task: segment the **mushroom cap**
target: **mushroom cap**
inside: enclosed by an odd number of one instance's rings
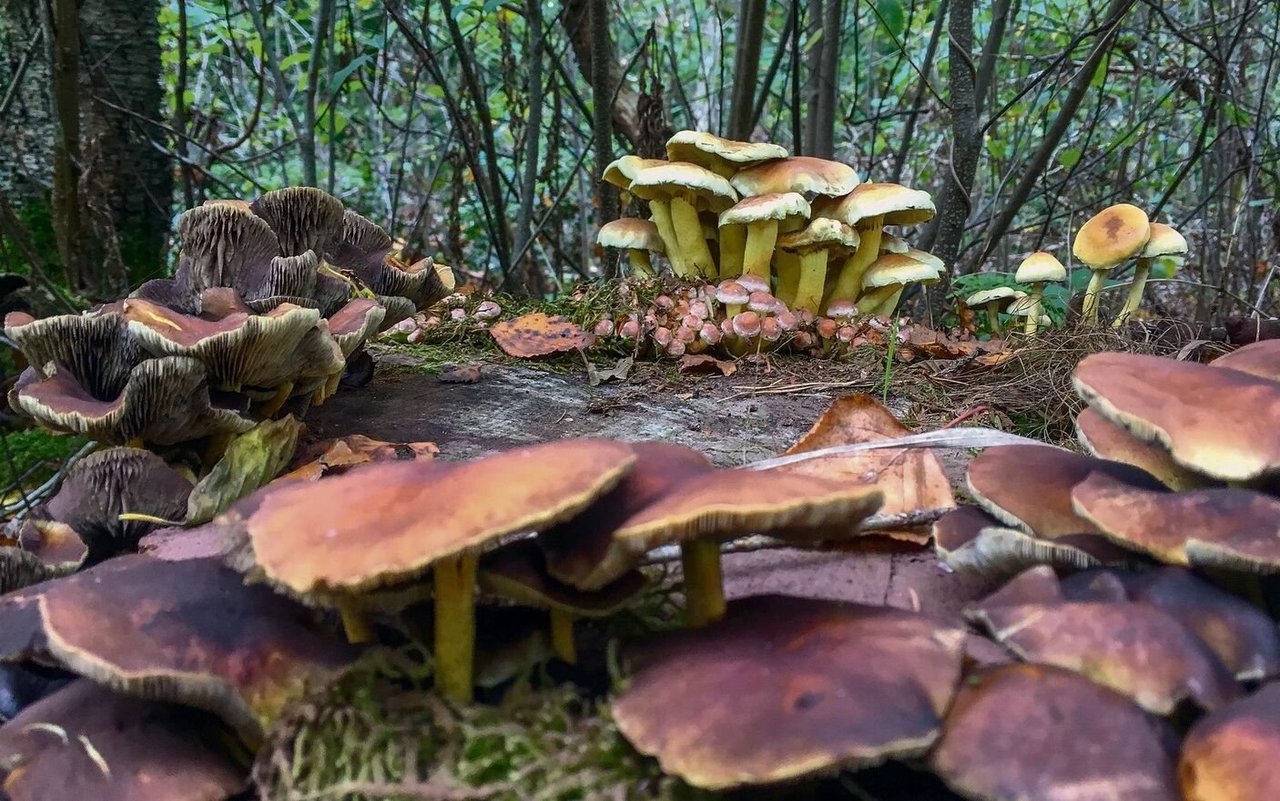
[[[467,462],[400,462],[373,464],[315,482],[292,482],[254,494],[238,507],[245,521],[256,563],[271,581],[301,595],[330,590],[360,592],[406,581],[421,575],[434,561],[491,544],[509,534],[548,527],[573,516],[616,484],[636,459],[627,444],[602,440],[565,440],[512,450]],[[485,504],[473,503],[475,497],[485,497]],[[351,498],[364,499],[360,505],[352,505]]]
[[[721,303],[726,304],[730,304],[741,305],[749,302],[750,293],[740,282],[733,280],[727,280],[720,283],[716,291],[716,300]]]
[[[408,265],[392,252],[394,241],[380,226],[351,210],[346,210],[343,215],[342,233],[340,239],[333,241],[325,253],[326,260],[337,268],[349,271],[376,295],[401,297],[409,300],[413,308],[410,313],[433,305],[452,291],[454,281],[450,269],[438,270],[433,258],[425,258]]]
[[[1015,281],[1022,283],[1057,282],[1065,281],[1067,277],[1066,269],[1062,264],[1053,254],[1043,251],[1037,251],[1028,255],[1020,264],[1015,274]]]
[[[116,304],[89,313],[60,315],[38,319],[24,312],[9,312],[4,319],[4,333],[19,349],[33,370],[42,378],[50,377],[43,368],[51,363],[65,367],[92,397],[102,399],[115,398],[128,382],[131,370],[146,357],[146,353],[128,333],[127,325]]]
[[[1184,256],[1188,251],[1188,244],[1185,238],[1175,229],[1163,223],[1151,222],[1149,239],[1139,255],[1144,258],[1171,257],[1177,257]]]
[[[344,360],[348,358],[370,338],[377,333],[386,317],[387,310],[374,299],[364,298],[354,298],[327,319],[327,328]]]
[[[242,576],[215,559],[165,561],[130,554],[24,591],[37,594],[44,639],[51,657],[70,670],[118,692],[197,707],[217,714],[250,742],[258,741],[290,701],[344,671],[356,655],[353,648],[306,625],[306,610],[263,586],[245,586]]]
[[[1125,552],[1098,536],[1085,534],[1071,535],[1052,540],[1040,539],[1020,530],[1003,526],[999,522],[973,507],[960,507],[941,516],[933,525],[932,534],[936,551],[940,559],[957,571],[972,573],[995,579],[1007,579],[1037,565],[1048,565],[1061,570],[1082,570],[1125,560]]]
[[[761,328],[761,319],[758,313],[754,311],[748,310],[734,315],[731,322],[734,334],[740,337],[753,337],[759,335]]]
[[[1097,459],[1046,445],[1009,445],[988,448],[969,462],[966,472],[966,486],[980,508],[1004,524],[1045,539],[1053,539],[1076,534],[1103,534],[1102,530],[1075,511],[1071,490],[1096,471],[1128,486],[1157,490],[1164,489],[1152,476],[1130,465]]]
[[[737,170],[760,162],[785,158],[788,150],[779,145],[763,142],[750,142],[726,139],[707,132],[688,130],[683,130],[674,134],[666,143],[666,151],[669,159],[674,162],[681,161],[694,163],[712,170],[727,177]]]
[[[736,192],[725,178],[703,167],[687,162],[670,162],[638,170],[628,189],[636,196],[646,200],[660,200],[678,196],[696,198],[701,204],[714,211],[718,212],[733,205],[738,199]]]
[[[598,244],[607,247],[634,249],[665,253],[665,244],[658,233],[657,226],[651,221],[634,218],[622,218],[608,222],[600,228],[597,237]]]
[[[913,247],[909,247],[903,254],[920,262],[935,268],[940,273],[947,269],[945,262],[941,259],[929,252]]]
[[[746,198],[721,213],[719,219],[720,226],[745,225],[770,221],[784,222],[808,220],[810,212],[810,205],[800,193],[788,192],[787,193],[765,194]]]
[[[0,545],[0,594],[11,592],[46,580],[73,573],[83,565],[88,555],[88,548],[77,532],[65,523],[28,517],[19,527],[15,545]]]
[[[871,288],[906,284],[912,282],[933,282],[939,278],[939,272],[936,267],[917,260],[906,254],[885,253],[880,255],[869,267],[863,277],[862,288]]]
[[[578,616],[593,618],[608,616],[634,599],[648,585],[644,575],[636,570],[629,571],[617,579],[596,590],[581,590],[557,580],[548,573],[545,555],[536,540],[527,538],[503,546],[484,555],[480,561],[477,576],[480,588],[487,592],[513,600],[523,605],[568,612]]]
[[[847,194],[837,198],[819,198],[815,203],[814,216],[832,217],[854,226],[865,220],[882,216],[884,225],[915,225],[931,219],[937,211],[928,192],[909,188],[895,183],[864,182]]]
[[[1139,354],[1103,353],[1089,355],[1078,364],[1072,380],[1078,394],[1110,421],[1142,440],[1161,444],[1181,466],[1223,481],[1249,481],[1280,469],[1280,432],[1266,410],[1280,408],[1280,384],[1233,370],[1215,369],[1208,365]]]
[[[1040,665],[1008,665],[983,672],[961,690],[945,722],[942,735],[930,759],[933,770],[955,791],[971,799],[1052,801],[1119,799],[1126,801],[1170,801],[1179,797],[1174,766],[1176,744],[1167,724],[1148,715],[1123,696],[1070,672]]]
[[[120,695],[81,679],[32,704],[0,728],[0,761],[6,773],[2,790],[11,801],[41,801],[76,798],[97,801],[223,801],[244,791],[249,779],[234,759],[201,742],[201,730],[217,729],[219,723],[191,709]]]
[[[330,246],[342,237],[344,225],[344,207],[338,199],[315,187],[295,186],[264,193],[250,204],[253,213],[261,218],[270,226],[279,244],[280,254],[287,256],[298,256],[309,250],[321,254],[328,252]]]
[[[1015,301],[1028,296],[1026,292],[1005,286],[1000,286],[989,289],[978,291],[968,296],[965,300],[965,304],[971,307],[981,306],[994,301],[1003,301],[1000,306],[1007,307]]]
[[[808,193],[826,196],[836,196],[848,194],[859,185],[859,177],[853,168],[840,162],[806,156],[792,156],[754,165],[739,171],[731,178],[731,184],[744,197],[765,194],[791,192]]]
[[[1158,445],[1137,438],[1121,427],[1109,421],[1095,408],[1087,407],[1077,415],[1076,422],[1077,439],[1088,453],[1098,458],[1130,464],[1149,473],[1170,489],[1183,490],[1215,485],[1214,480],[1182,466],[1175,462],[1169,452]]]
[[[779,235],[777,241],[778,249],[800,252],[804,252],[821,249],[840,250],[851,250],[857,248],[861,239],[856,229],[837,220],[819,217],[811,220],[807,226],[799,230]]]
[[[1103,210],[1085,222],[1077,232],[1072,248],[1074,256],[1093,270],[1109,270],[1129,259],[1140,254],[1150,238],[1150,224],[1146,213],[1141,209],[1130,204],[1117,204]]]
[[[1269,339],[1254,342],[1235,349],[1213,360],[1209,365],[1235,370],[1280,383],[1280,339]]]
[[[898,609],[780,596],[758,596],[731,601],[724,619],[699,630],[667,633],[635,650],[628,660],[631,673],[628,685],[612,702],[613,716],[622,734],[641,752],[657,757],[664,770],[698,787],[712,789],[767,783],[878,764],[890,758],[919,756],[938,736],[940,720],[955,692],[963,658],[964,632]]]
[[[658,166],[668,162],[663,159],[652,159],[644,158],[634,155],[627,155],[616,159],[607,166],[602,176],[603,180],[624,190],[629,188],[637,173],[642,169]]]
[[[237,204],[210,204],[187,210],[178,217],[177,231],[180,251],[171,293],[185,311],[193,311],[189,306],[202,291],[211,287],[234,287],[244,296],[267,283],[271,261],[281,254],[279,242],[268,221],[248,209]],[[162,302],[168,298],[156,297]]]
[[[1275,759],[1280,750],[1280,683],[1272,683],[1202,718],[1192,726],[1183,744],[1178,770],[1184,798],[1188,801],[1267,801],[1280,797],[1280,760]]]
[[[1098,683],[1130,697],[1143,708],[1161,715],[1169,714],[1186,699],[1209,711],[1236,697],[1238,689],[1231,674],[1207,644],[1166,611],[1145,603],[1096,601],[1057,601],[990,607],[980,604],[967,615],[985,628],[994,639],[1026,661],[1077,671]]]
[[[910,243],[903,238],[894,234],[882,231],[880,245],[880,252],[906,253],[912,249]]]

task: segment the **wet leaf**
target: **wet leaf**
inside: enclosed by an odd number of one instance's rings
[[[560,316],[548,316],[540,311],[494,324],[490,329],[492,337],[506,355],[516,358],[528,358],[568,352],[589,347],[595,342],[595,337],[575,323]]]
[[[687,355],[681,358],[678,369],[681,374],[717,374],[723,376],[733,375],[736,371],[736,364],[732,361],[720,360],[708,355],[700,354],[698,355]]]
[[[235,438],[209,473],[197,483],[188,499],[187,524],[192,525],[207,522],[238,500],[250,494],[273,479],[293,459],[302,425],[291,415],[279,420],[267,420]]]

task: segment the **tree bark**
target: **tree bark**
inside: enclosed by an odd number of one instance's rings
[[[766,5],[764,0],[741,0],[736,31],[734,74],[731,91],[730,113],[726,134],[730,139],[749,140],[752,131],[755,94],[759,73],[759,64],[762,48],[763,27]]]
[[[618,196],[615,186],[600,179],[609,163],[613,160],[613,111],[612,102],[616,85],[612,42],[608,26],[609,0],[589,0],[589,16],[593,49],[591,73],[593,101],[593,142],[596,157],[595,182],[597,197],[598,220],[602,222],[614,220],[618,215]],[[617,259],[606,259],[604,271],[607,278],[615,278],[619,272]]]
[[[812,20],[813,29],[821,31],[815,51],[811,53],[809,79],[807,90],[808,100],[804,154],[829,159],[834,156],[834,134],[840,50],[842,34],[843,0],[813,0],[810,5],[811,10],[819,12],[817,19]]]
[[[594,54],[602,49],[594,40],[596,33],[591,20],[590,8],[596,0],[564,0],[563,11],[559,17],[570,42],[579,71],[583,78],[594,85]],[[613,48],[611,40],[606,46],[610,57],[606,64],[609,71],[609,84],[615,89],[612,107],[612,123],[617,133],[626,138],[632,150],[638,149],[643,138],[639,117],[639,92],[624,80],[623,68],[612,58]],[[607,34],[607,25],[603,30]]]

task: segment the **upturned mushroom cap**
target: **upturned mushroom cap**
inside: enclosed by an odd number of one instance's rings
[[[172,290],[184,311],[194,311],[190,306],[203,290],[212,287],[233,287],[245,294],[247,289],[266,284],[272,260],[281,254],[277,238],[268,222],[247,209],[227,204],[214,204],[197,207],[184,212],[178,219],[178,236],[180,252]]]
[[[133,368],[146,357],[146,353],[128,333],[127,326],[118,309],[115,305],[80,315],[69,314],[37,319],[24,312],[10,312],[4,318],[4,333],[22,352],[29,365],[43,378],[49,377],[43,368],[50,363],[66,367],[90,395],[97,398],[113,398],[123,389]]]
[[[628,189],[635,195],[646,200],[659,200],[678,195],[697,199],[699,207],[719,212],[733,205],[738,199],[737,193],[725,178],[707,169],[688,162],[670,162],[638,171]]]
[[[375,300],[366,298],[354,298],[327,319],[327,331],[333,338],[343,358],[347,358],[380,330],[387,313],[386,309]]]
[[[1072,381],[1078,394],[1106,418],[1144,441],[1157,443],[1167,449],[1175,461],[1184,467],[1223,481],[1250,481],[1280,469],[1280,429],[1273,425],[1271,415],[1259,411],[1280,408],[1280,384],[1233,370],[1221,370],[1202,364],[1138,354],[1103,353],[1089,355],[1078,364]]]
[[[776,221],[782,224],[807,220],[810,212],[810,205],[800,193],[789,192],[785,193],[759,195],[746,198],[721,213],[719,219],[720,226],[743,225],[772,221]]]
[[[907,254],[885,253],[878,256],[863,275],[862,288],[872,288],[906,284],[913,282],[933,282],[939,278],[939,272],[936,267],[917,260]]]
[[[136,438],[163,445],[195,440],[216,433],[240,433],[252,427],[253,422],[233,411],[212,406],[204,367],[196,359],[176,356],[145,360],[133,368],[123,389],[117,397],[103,400],[93,397],[71,372],[56,365],[45,365],[49,378],[40,381],[30,367],[10,394],[10,405],[48,429],[81,434],[106,444],[121,444]]]
[[[25,592],[37,592],[44,639],[51,657],[67,668],[106,687],[132,695],[197,707],[217,714],[250,742],[258,741],[288,703],[338,675],[354,658],[355,650],[307,625],[305,609],[262,586],[245,586],[242,576],[213,558],[168,562],[137,555],[115,558],[80,573],[40,585]]]
[[[1238,348],[1210,362],[1211,366],[1227,368],[1270,380],[1280,382],[1280,339],[1272,339],[1258,341]]]
[[[634,218],[621,218],[607,223],[600,228],[597,237],[598,244],[605,247],[645,250],[665,254],[665,246],[654,223],[650,221]]]
[[[663,159],[648,159],[633,155],[626,155],[615,160],[607,166],[602,177],[604,181],[622,189],[628,189],[638,172],[643,169],[668,163]]]
[[[978,307],[994,301],[1000,301],[999,305],[1006,307],[1021,298],[1028,297],[1026,292],[1009,287],[1002,286],[985,290],[981,290],[970,295],[965,300],[965,304],[971,307]]]
[[[1009,445],[989,448],[969,463],[966,473],[967,488],[979,506],[1003,523],[1045,539],[1053,539],[1076,534],[1102,534],[1101,530],[1087,519],[1078,515],[1073,505],[1072,490],[1092,473],[1099,472],[1128,486],[1158,490],[1163,488],[1151,475],[1129,465],[1096,459],[1051,446],[1029,445]]]
[[[439,559],[492,545],[505,535],[548,527],[571,517],[613,486],[631,467],[635,457],[627,444],[602,440],[565,440],[513,450],[468,462],[402,462],[373,464],[315,482],[292,482],[257,493],[238,505],[251,541],[254,562],[270,581],[298,594],[315,594],[333,590],[351,592],[370,590],[417,578]],[[351,498],[363,499],[353,506]]]
[[[0,765],[5,775],[3,785],[5,797],[14,801],[52,801],[56,799],[80,799],[96,801],[223,801],[243,791],[249,782],[244,770],[234,760],[214,749],[211,736],[204,744],[201,737],[219,729],[219,722],[191,709],[116,694],[87,680],[78,680],[27,708],[0,728]]]
[[[1100,412],[1090,407],[1083,410],[1077,415],[1076,422],[1077,439],[1087,452],[1096,457],[1132,465],[1151,474],[1165,486],[1174,490],[1184,490],[1216,485],[1213,479],[1179,465],[1166,450],[1158,445],[1137,438],[1121,427],[1108,421]]]
[[[251,211],[267,223],[278,241],[279,253],[286,256],[298,256],[309,250],[321,254],[326,253],[332,244],[343,235],[344,210],[341,201],[318,188],[299,186],[286,188],[265,193],[250,204]]]
[[[1096,270],[1109,270],[1130,258],[1140,254],[1150,238],[1150,225],[1146,212],[1130,204],[1117,204],[1103,210],[1088,220],[1078,231],[1072,246],[1073,255],[1090,268]]]
[[[764,194],[794,192],[830,196],[846,195],[859,185],[859,177],[852,167],[836,161],[805,156],[793,156],[749,167],[738,172],[731,178],[731,184],[744,197]]]
[[[1144,258],[1173,257],[1182,257],[1188,252],[1188,244],[1185,238],[1175,229],[1165,224],[1152,222],[1150,226],[1150,236],[1145,246],[1139,255]]]
[[[933,770],[958,794],[984,801],[1104,801],[1170,801],[1179,797],[1174,767],[1176,747],[1172,733],[1163,722],[1148,715],[1124,697],[1068,671],[1037,665],[1010,665],[987,671],[965,685],[946,719],[940,740],[930,759]]]
[[[727,178],[740,169],[761,162],[785,158],[788,150],[779,145],[762,142],[749,142],[727,139],[702,131],[684,130],[676,133],[667,141],[666,148],[668,158],[673,162],[690,162],[706,168]]]
[[[815,218],[805,227],[796,231],[780,234],[777,240],[777,248],[801,253],[820,249],[843,250],[852,250],[858,246],[860,238],[856,229],[842,222],[829,218]]]
[[[879,249],[881,253],[906,253],[912,249],[911,244],[901,237],[884,231],[881,235],[880,247]]]
[[[1185,801],[1269,801],[1280,796],[1280,760],[1275,759],[1280,750],[1280,683],[1273,683],[1202,718],[1190,730],[1184,742],[1178,765],[1178,774]]]
[[[16,544],[0,546],[0,594],[30,586],[46,580],[73,573],[83,565],[88,555],[88,548],[76,531],[64,523],[29,517],[20,525]]]
[[[610,615],[634,599],[648,585],[644,575],[635,569],[597,590],[589,591],[577,589],[554,578],[548,573],[544,553],[534,539],[524,539],[501,547],[484,555],[479,564],[477,579],[481,590],[533,607],[568,612],[577,616],[593,618]]]
[[[855,226],[866,219],[882,216],[884,225],[915,225],[931,219],[936,211],[933,201],[929,194],[922,190],[911,189],[894,183],[864,182],[845,195],[837,198],[820,198],[815,201],[814,215],[831,217]]]
[[[758,596],[730,602],[725,618],[703,629],[665,634],[631,653],[629,684],[613,699],[612,712],[622,734],[641,752],[657,757],[664,770],[700,788],[717,789],[772,782],[874,765],[891,758],[907,758],[924,754],[939,733],[940,720],[954,694],[963,658],[964,633],[918,615],[896,609],[781,596]]]
[[[394,244],[391,238],[381,227],[353,211],[348,210],[342,215],[342,236],[330,245],[326,255],[327,260],[339,269],[348,270],[377,296],[400,297],[409,300],[415,311],[427,308],[445,297],[452,289],[452,275],[446,282],[431,257],[409,264],[392,253]]]
[[[961,507],[943,515],[934,523],[932,534],[937,555],[949,566],[958,571],[972,573],[995,579],[1009,578],[1037,565],[1048,565],[1061,570],[1080,570],[1127,561],[1127,553],[1098,536],[1085,534],[1069,535],[1053,540],[1040,539],[1017,529],[1006,527],[974,507]]]
[[[1027,256],[1020,264],[1015,274],[1015,281],[1022,283],[1057,282],[1065,281],[1067,277],[1066,269],[1057,258],[1050,253],[1043,251],[1036,251]]]

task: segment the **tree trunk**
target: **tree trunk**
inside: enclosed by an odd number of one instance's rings
[[[810,8],[816,17],[810,21],[812,29],[821,32],[815,47],[809,55],[810,69],[806,88],[807,102],[806,134],[803,151],[806,155],[829,159],[834,155],[835,110],[837,101],[837,87],[842,30],[843,0],[811,0]]]
[[[757,87],[762,45],[763,26],[766,8],[765,0],[740,0],[736,31],[734,75],[731,90],[730,114],[726,133],[729,139],[750,140],[754,116],[755,92]]]

